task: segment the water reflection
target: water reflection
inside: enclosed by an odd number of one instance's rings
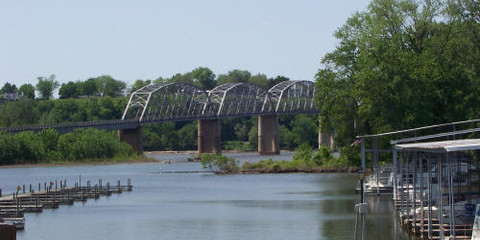
[[[102,178],[104,183],[108,181],[114,182],[118,179],[132,178],[134,191],[69,206],[63,206],[55,210],[47,210],[39,214],[27,214],[26,230],[17,235],[18,240],[42,239],[194,239],[353,239],[355,222],[354,205],[359,199],[354,192],[355,182],[358,177],[354,174],[279,174],[231,175],[219,176],[203,172],[199,163],[187,163],[183,161],[174,161],[161,167],[170,171],[189,171],[193,173],[166,173],[159,171],[160,163],[94,166],[0,169],[0,188],[12,190],[19,184],[64,179],[70,184],[81,175],[83,179],[95,179]],[[369,209],[367,231],[367,239],[407,239],[396,227],[393,214],[393,206],[389,197],[368,197]]]

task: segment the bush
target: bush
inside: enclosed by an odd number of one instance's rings
[[[233,158],[227,157],[220,154],[214,154],[204,153],[200,155],[202,167],[205,169],[208,169],[213,172],[217,174],[220,174],[233,173],[238,171],[238,162]]]
[[[54,129],[47,129],[37,134],[30,132],[23,132],[18,134],[0,133],[0,164],[32,163],[41,162],[61,162],[109,160],[116,159],[125,159],[133,155],[134,151],[132,150],[131,146],[124,142],[120,142],[115,131],[110,131],[91,129],[78,129],[72,132],[60,135]]]

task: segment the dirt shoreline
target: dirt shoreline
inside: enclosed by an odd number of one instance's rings
[[[143,159],[124,161],[108,161],[86,162],[77,162],[45,163],[28,163],[22,164],[4,165],[0,165],[0,169],[19,168],[23,168],[44,167],[52,167],[69,166],[73,166],[100,165],[108,165],[127,164],[148,163],[158,162],[158,161],[151,159],[146,158],[148,159]]]

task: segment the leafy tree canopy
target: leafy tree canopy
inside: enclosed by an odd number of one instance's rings
[[[322,128],[336,129],[337,143],[349,144],[358,133],[353,126],[357,126],[360,134],[381,132],[478,117],[480,100],[478,96],[480,85],[480,38],[478,34],[480,27],[480,13],[477,0],[448,1],[444,0],[423,1],[399,0],[373,0],[366,11],[356,13],[333,35],[339,40],[339,45],[322,59],[323,67],[317,74],[317,100],[322,112]]]

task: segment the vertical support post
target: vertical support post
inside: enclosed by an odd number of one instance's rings
[[[413,185],[412,207],[413,213],[413,229],[416,234],[416,226],[417,216],[416,212],[417,206],[416,190],[417,180],[417,172],[416,174],[417,168],[417,154],[418,153],[414,152],[412,161],[413,179],[412,183]]]
[[[452,160],[451,153],[447,153],[446,156],[447,156],[448,170],[448,174],[449,184],[448,182],[449,188],[449,197],[450,217],[450,237],[454,240],[456,235],[455,232],[455,217],[454,200],[453,181],[453,173]],[[461,169],[457,169],[458,172]]]
[[[393,191],[394,197],[394,201],[398,202],[398,182],[397,178],[398,170],[398,166],[397,151],[395,145],[393,147],[393,179],[394,187]]]
[[[444,239],[444,232],[443,219],[443,215],[442,211],[443,209],[443,205],[442,201],[443,201],[442,180],[443,176],[442,175],[442,156],[440,153],[437,163],[437,186],[438,191],[437,198],[437,213],[439,224],[439,235],[440,239]]]
[[[198,154],[205,153],[221,153],[220,138],[220,123],[219,119],[214,119],[212,120],[199,120],[198,125]]]
[[[143,154],[142,134],[142,130],[141,126],[137,126],[137,128],[131,129],[124,129],[118,130],[118,132],[119,140],[127,143],[132,146],[132,149],[139,154]]]
[[[278,119],[277,115],[262,115],[258,117],[258,150],[259,154],[264,155],[277,155],[280,153],[279,148],[279,134]]]
[[[421,236],[423,239],[424,235],[424,218],[425,220],[424,211],[424,192],[423,173],[423,159],[424,161],[423,155],[423,153],[419,159],[419,180],[420,198],[420,208],[421,210],[420,215],[421,223],[420,221]]]
[[[429,155],[427,159],[428,173],[428,238],[431,239],[432,237],[432,197],[433,192],[432,185],[432,166],[430,157]]]

